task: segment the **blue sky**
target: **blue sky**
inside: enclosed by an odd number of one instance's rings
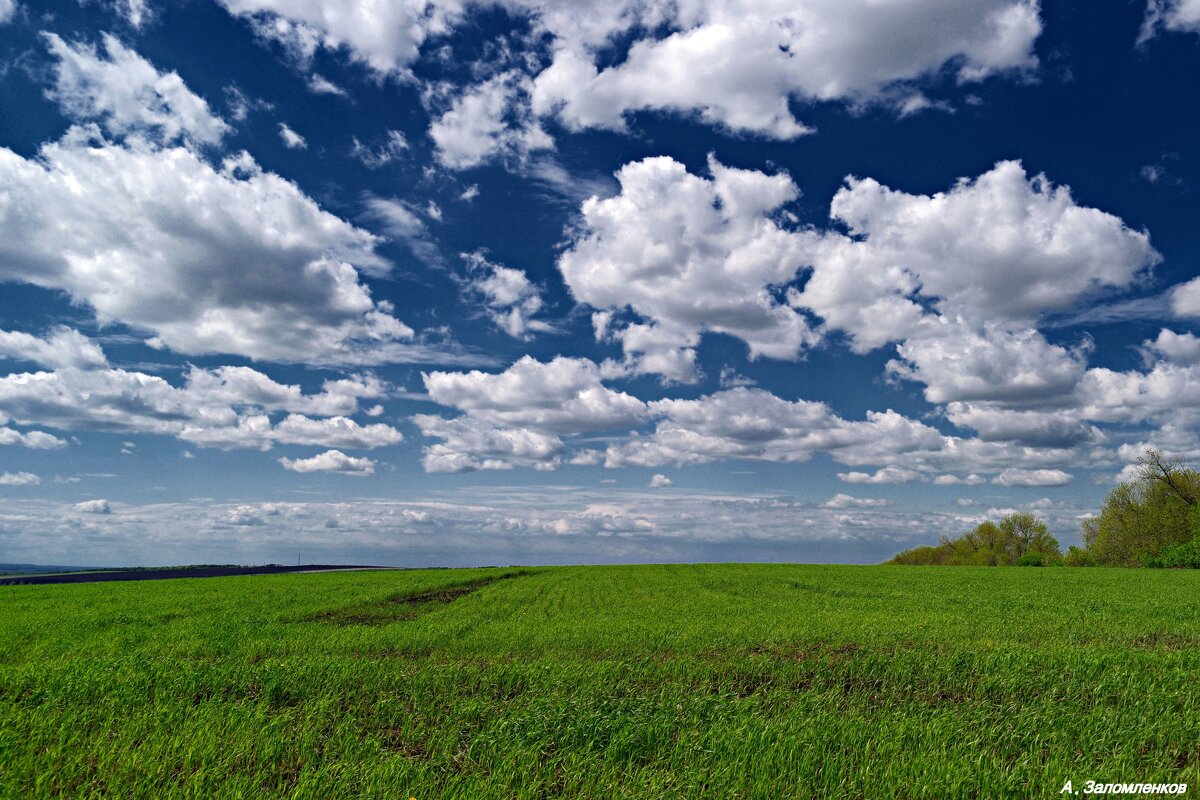
[[[373,2],[350,0],[84,0],[52,4],[0,0],[0,562],[118,564],[303,560],[423,565],[703,560],[874,561],[1013,509],[1036,510],[1065,544],[1146,445],[1192,460],[1200,456],[1200,239],[1197,235],[1200,125],[1189,78],[1200,68],[1200,3],[1189,0],[1088,4],[1027,0],[803,0],[792,2],[624,0],[602,6],[568,0]]]

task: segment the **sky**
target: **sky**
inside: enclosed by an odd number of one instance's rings
[[[362,563],[406,566],[713,561],[872,562],[1018,509],[1036,512],[1065,546],[1147,446],[1200,461],[1200,117],[1192,78],[1200,73],[1200,1],[1014,0],[329,0],[0,0],[0,561],[104,566],[198,563]]]

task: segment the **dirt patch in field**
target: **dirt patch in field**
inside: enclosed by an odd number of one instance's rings
[[[336,625],[385,625],[400,621],[413,620],[446,606],[491,584],[532,574],[526,571],[514,571],[486,577],[463,583],[392,596],[382,600],[325,611],[302,618],[301,622],[319,622]]]

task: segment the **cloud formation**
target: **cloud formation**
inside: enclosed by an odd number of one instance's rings
[[[152,334],[150,344],[190,355],[230,353],[258,360],[353,364],[409,360],[429,355],[408,344],[414,331],[392,316],[389,304],[374,302],[357,269],[385,272],[390,265],[374,252],[378,238],[321,209],[293,183],[261,170],[247,154],[227,158],[217,169],[185,147],[158,148],[136,141],[123,145],[92,138],[78,128],[61,141],[45,144],[34,160],[0,147],[0,181],[11,190],[0,196],[0,279],[60,290],[92,309],[100,323],[118,321]]]
[[[375,471],[376,462],[367,458],[356,458],[347,455],[338,450],[330,450],[306,459],[297,459],[281,458],[277,460],[287,470],[299,473],[309,473],[320,472],[340,474],[362,477],[373,475]]]
[[[695,348],[704,332],[724,333],[746,342],[751,357],[796,358],[803,346],[817,341],[805,316],[781,301],[777,289],[792,281],[803,261],[806,237],[785,231],[772,218],[772,214],[799,194],[787,174],[769,175],[754,171],[729,168],[710,158],[711,180],[692,174],[681,164],[666,156],[628,163],[616,173],[622,190],[616,197],[584,201],[579,234],[558,261],[559,270],[577,300],[601,311],[595,318],[596,338],[617,340],[624,350],[626,367],[636,373],[655,373],[679,382],[696,381]],[[644,322],[624,321],[620,315],[628,309]]]
[[[164,144],[186,143],[218,145],[231,127],[212,112],[205,100],[192,92],[176,72],[163,73],[111,34],[102,35],[103,55],[95,48],[82,42],[69,44],[53,32],[42,36],[55,59],[55,85],[47,91],[47,96],[56,101],[70,117],[79,120],[98,121],[110,136],[121,137],[132,134],[151,137]]]

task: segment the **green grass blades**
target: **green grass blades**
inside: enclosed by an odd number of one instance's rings
[[[1200,778],[1200,576],[1193,571],[698,565],[334,573],[0,589],[0,797],[276,798],[940,798],[1057,797],[1065,782],[1184,782],[1195,795]]]

